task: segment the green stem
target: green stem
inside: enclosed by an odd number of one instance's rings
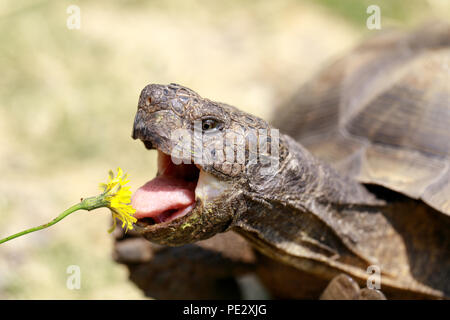
[[[83,200],[79,203],[69,208],[63,212],[57,217],[50,222],[46,224],[36,227],[31,228],[18,233],[12,235],[0,240],[0,244],[29,233],[44,229],[49,227],[55,224],[63,219],[72,213],[79,210],[88,210],[88,211],[102,207],[106,204],[102,196],[96,197],[87,198]]]

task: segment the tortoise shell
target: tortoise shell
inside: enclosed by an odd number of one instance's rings
[[[390,32],[380,34],[357,48],[350,54],[327,67],[299,90],[298,94],[279,109],[272,124],[301,143],[315,155],[329,163],[339,171],[355,178],[363,183],[380,185],[415,199],[420,199],[442,213],[450,215],[450,25],[435,24],[409,34]]]

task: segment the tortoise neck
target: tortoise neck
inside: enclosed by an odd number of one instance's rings
[[[378,205],[382,203],[360,183],[349,177],[340,174],[327,164],[322,162],[314,157],[309,151],[288,136],[281,136],[287,146],[288,154],[281,164],[276,174],[265,180],[261,179],[258,183],[253,183],[255,189],[253,193],[256,198],[261,198],[270,203],[274,202],[304,210],[314,212],[315,208],[318,204],[331,205]]]

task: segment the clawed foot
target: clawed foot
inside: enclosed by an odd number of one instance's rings
[[[360,289],[359,284],[349,276],[344,274],[340,274],[332,279],[328,285],[325,289],[320,297],[321,300],[385,300],[386,298],[382,292],[378,290],[366,288]]]

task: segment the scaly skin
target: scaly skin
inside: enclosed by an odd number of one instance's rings
[[[232,230],[245,237],[254,248],[280,267],[273,268],[273,273],[287,268],[292,271],[279,284],[309,274],[319,289],[314,294],[295,295],[294,291],[278,293],[278,297],[310,297],[320,294],[328,281],[342,273],[348,274],[363,286],[370,275],[365,271],[369,265],[378,265],[382,273],[382,290],[390,297],[442,297],[450,294],[450,257],[450,239],[445,232],[450,225],[448,219],[420,202],[396,194],[383,198],[383,193],[370,192],[364,185],[340,175],[327,165],[317,160],[304,148],[288,136],[279,134],[279,168],[269,176],[264,173],[268,166],[258,162],[247,161],[252,150],[246,145],[246,160],[244,164],[200,164],[201,170],[213,176],[226,187],[216,199],[196,199],[196,207],[187,215],[169,222],[165,222],[140,228],[139,232],[148,240],[164,245],[177,246],[207,239],[219,233]],[[170,137],[175,129],[193,129],[194,122],[213,118],[219,128],[216,133],[227,130],[246,137],[252,129],[273,129],[265,121],[225,104],[202,98],[195,92],[179,85],[148,85],[141,93],[133,131],[133,138],[142,140],[148,149],[155,148],[169,155],[176,146]],[[273,282],[261,272],[263,280],[272,292],[276,291]],[[204,149],[212,142],[204,135]]]

